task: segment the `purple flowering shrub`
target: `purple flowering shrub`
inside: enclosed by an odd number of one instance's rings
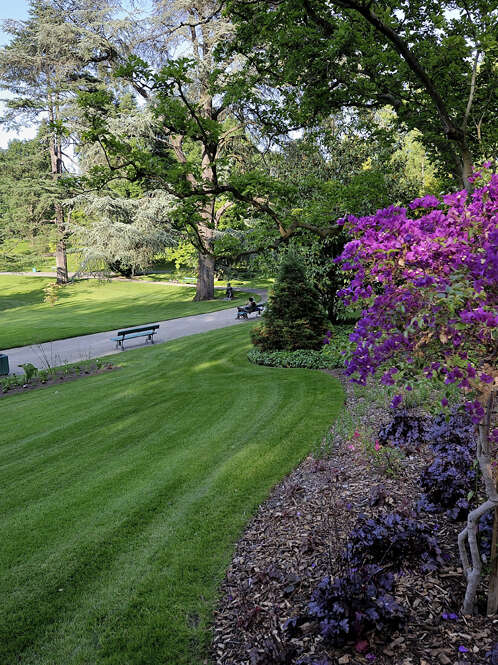
[[[386,636],[399,629],[404,623],[407,617],[407,611],[394,599],[395,583],[393,573],[385,572],[380,566],[371,565],[358,569],[352,569],[343,577],[339,577],[332,580],[328,577],[324,578],[315,589],[308,607],[309,616],[320,621],[320,632],[326,643],[335,646],[343,646],[346,642],[359,640],[372,630]]]
[[[427,439],[426,432],[427,430],[428,418],[410,414],[403,410],[394,415],[390,422],[388,423],[379,430],[377,437],[378,442],[382,445],[390,445],[411,451],[420,447]]]
[[[354,527],[349,535],[344,556],[345,560],[355,567],[375,562],[380,565],[389,564],[391,568],[398,571],[407,567],[417,567],[426,572],[434,570],[440,566],[443,562],[441,551],[437,539],[425,524],[397,513],[385,513],[373,518],[360,514]]]
[[[346,305],[363,306],[362,316],[350,338],[354,346],[345,374],[364,386],[369,376],[381,373],[380,383],[398,388],[391,406],[399,406],[414,383],[430,383],[431,388],[440,392],[442,407],[448,407],[450,393],[457,389],[461,390],[466,400],[465,407],[474,425],[480,425],[476,452],[487,496],[470,514],[459,538],[459,552],[466,580],[466,589],[463,610],[468,613],[473,612],[481,569],[476,536],[479,517],[498,502],[492,462],[498,453],[498,433],[492,422],[494,396],[498,387],[498,368],[496,364],[496,335],[498,327],[498,174],[483,169],[474,179],[479,186],[471,193],[464,190],[437,198],[432,196],[416,200],[407,208],[392,206],[366,217],[349,216],[339,221],[353,237],[338,259],[343,269],[352,273],[350,285],[341,292]],[[446,508],[456,516],[466,511],[463,482],[471,471],[465,471],[467,461],[465,451],[459,449],[454,460],[465,477],[457,477],[441,457],[433,463],[422,481],[428,503],[446,502]],[[433,496],[430,476],[451,484],[451,501],[447,501],[448,490],[441,489],[438,496]],[[489,170],[492,165],[489,161],[483,168]]]
[[[381,383],[395,385],[402,389],[395,399],[395,405],[401,403],[403,390],[411,390],[413,379],[424,378],[448,385],[453,384],[464,390],[475,389],[478,393],[492,383],[495,372],[487,363],[494,345],[493,332],[498,326],[498,174],[492,174],[489,181],[471,194],[462,191],[444,196],[440,200],[433,196],[414,201],[408,209],[392,206],[367,217],[357,218],[351,215],[340,221],[353,237],[338,260],[344,270],[353,272],[350,285],[340,293],[347,305],[365,303],[362,316],[350,338],[355,347],[345,373],[364,385],[368,376],[382,370]],[[484,415],[482,400],[469,398],[467,407],[476,424]]]

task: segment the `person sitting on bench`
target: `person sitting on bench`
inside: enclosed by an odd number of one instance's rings
[[[243,309],[248,313],[252,313],[252,312],[256,311],[257,307],[256,303],[252,297],[249,297],[248,301],[244,307]]]

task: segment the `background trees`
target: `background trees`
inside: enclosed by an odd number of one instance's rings
[[[110,57],[108,44],[102,37],[102,29],[89,30],[88,20],[99,26],[107,16],[108,8],[104,0],[74,5],[70,0],[31,0],[29,20],[25,21],[6,21],[5,30],[13,36],[10,43],[0,50],[0,86],[11,93],[3,121],[10,126],[21,126],[43,120],[45,124],[45,146],[50,162],[48,171],[53,182],[52,191],[53,221],[57,230],[56,249],[57,281],[62,284],[68,280],[66,250],[67,231],[62,201],[67,195],[63,181],[68,169],[66,165],[71,132],[67,121],[73,110],[71,103],[81,86],[96,81],[89,66]]]
[[[264,122],[271,124],[276,113],[282,122],[303,125],[317,114],[328,115],[331,108],[377,108],[388,104],[395,110],[399,122],[420,131],[424,144],[441,166],[468,187],[473,161],[495,154],[498,137],[494,120],[498,102],[496,94],[497,71],[496,10],[495,3],[480,0],[470,3],[411,2],[392,3],[339,0],[332,2],[314,0],[265,2],[240,0],[230,0],[227,5],[229,14],[237,29],[231,49],[244,53],[248,62],[244,76],[249,90],[255,85],[271,85],[279,94],[265,97],[265,109],[258,111]],[[248,104],[261,106],[262,96],[248,95]]]

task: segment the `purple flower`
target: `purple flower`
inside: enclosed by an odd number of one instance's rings
[[[481,381],[488,384],[492,383],[494,379],[493,378],[493,377],[485,373],[481,373],[479,377]]]
[[[461,653],[467,653],[469,651],[465,646],[461,645],[458,647],[458,651]]]
[[[447,407],[449,403],[447,398],[445,397],[444,396],[441,400],[441,404],[443,407]]]
[[[390,404],[391,408],[398,408],[401,404],[403,400],[401,395],[397,394],[399,395],[394,396],[394,397]]]

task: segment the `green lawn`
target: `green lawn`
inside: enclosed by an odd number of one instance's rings
[[[233,307],[247,300],[248,293],[240,293],[233,302],[224,301],[221,291],[215,301],[193,302],[195,289],[157,284],[145,284],[138,282],[100,282],[96,280],[82,280],[63,288],[59,299],[54,306],[43,302],[43,287],[54,279],[37,277],[0,275],[0,350],[59,339],[192,315]]]
[[[2,507],[0,522],[0,664],[5,665],[196,665],[206,662],[210,619],[217,592],[236,541],[251,514],[273,486],[316,446],[342,407],[343,395],[338,381],[319,371],[270,369],[247,363],[248,329],[244,327],[216,331],[118,355],[122,368],[105,374],[0,400],[0,499]]]
[[[221,286],[226,287],[228,282],[234,287],[240,288],[241,287],[267,289],[273,286],[275,280],[272,278],[256,278],[252,279],[233,279],[215,280],[215,286]],[[193,275],[187,276],[180,275],[172,271],[167,272],[152,272],[138,277],[136,278],[145,281],[152,281],[156,282],[169,281],[190,282],[195,283],[195,278]]]

